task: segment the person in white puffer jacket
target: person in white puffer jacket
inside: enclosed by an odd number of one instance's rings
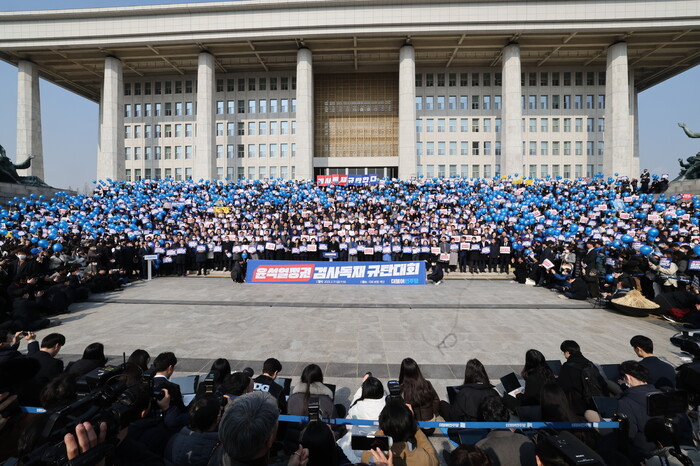
[[[346,417],[348,419],[378,420],[380,413],[385,405],[385,398],[386,394],[382,382],[368,373],[364,377],[361,387],[356,391]],[[356,463],[361,461],[362,450],[353,450],[351,447],[351,439],[353,435],[373,435],[376,431],[376,426],[351,426],[343,437],[339,439],[338,444],[351,462]]]

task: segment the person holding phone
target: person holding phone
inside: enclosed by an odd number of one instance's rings
[[[439,462],[435,449],[423,432],[419,429],[410,406],[399,399],[388,399],[386,404],[379,417],[379,429],[376,433],[377,436],[387,436],[393,438],[393,444],[386,454],[391,456],[394,465],[419,466],[437,466]],[[376,450],[367,450],[361,455],[362,462],[368,463],[371,458],[377,458]]]
[[[378,420],[380,414],[385,405],[385,393],[383,385],[381,381],[374,377],[369,372],[364,376],[361,387],[357,391],[354,396],[346,417],[348,419]],[[348,432],[338,442],[344,453],[352,462],[360,462],[361,452],[367,448],[357,449],[352,447],[352,438],[356,436],[365,436],[374,432],[376,430],[371,426],[352,426]]]

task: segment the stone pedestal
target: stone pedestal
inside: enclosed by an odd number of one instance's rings
[[[700,195],[700,178],[695,180],[686,180],[672,181],[669,185],[668,189],[665,194],[668,196],[681,194],[688,193],[696,195]]]
[[[74,196],[77,193],[73,191],[68,191],[63,189],[50,187],[28,186],[10,183],[0,183],[0,205],[6,205],[8,201],[12,200],[15,197],[28,197],[34,193],[37,197],[41,195],[45,196],[47,200],[54,196],[56,192],[64,192]]]

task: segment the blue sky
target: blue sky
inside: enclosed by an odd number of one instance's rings
[[[46,177],[46,182],[52,186],[82,190],[86,187],[91,188],[96,172],[98,105],[45,81],[41,81],[41,98],[44,154]],[[700,65],[641,93],[638,98],[641,168],[647,168],[653,173],[669,173],[673,179],[678,173],[678,157],[685,158],[700,152],[700,139],[688,139],[676,123],[685,122],[693,131],[700,132]],[[17,68],[4,62],[0,62],[0,101],[5,102],[0,117],[0,144],[4,146],[9,156],[14,158],[16,145]],[[0,11],[83,8],[172,3],[202,3],[202,1],[124,0],[95,1],[91,0],[24,0],[20,2],[8,1],[0,2]]]

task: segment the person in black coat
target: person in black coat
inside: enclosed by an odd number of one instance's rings
[[[653,341],[648,337],[641,335],[636,335],[630,340],[630,344],[638,357],[643,358],[638,362],[649,371],[648,382],[658,388],[667,387],[672,389],[676,389],[676,370],[672,365],[660,359],[653,354]]]
[[[174,368],[177,363],[177,357],[171,352],[165,352],[160,354],[154,359],[153,366],[156,372],[153,378],[153,389],[158,390],[167,389],[170,400],[170,405],[168,409],[164,414],[164,421],[166,426],[174,432],[180,430],[187,422],[187,414],[186,409],[179,385],[173,383],[169,380],[174,372]]]
[[[246,275],[247,263],[245,259],[241,259],[234,262],[231,273],[231,277],[234,282],[239,283],[244,283]]]
[[[588,287],[585,281],[580,277],[570,277],[566,280],[568,284],[568,290],[564,291],[563,295],[570,299],[579,300],[586,300],[588,297]]]
[[[628,454],[635,464],[639,463],[656,449],[655,445],[647,440],[644,434],[644,429],[650,417],[647,413],[647,398],[650,393],[659,392],[653,385],[647,383],[649,372],[646,368],[636,361],[626,361],[620,364],[620,374],[628,388],[619,395],[618,402],[618,413],[626,416],[629,427],[628,431],[629,449]]]
[[[80,376],[84,375],[97,368],[102,367],[106,364],[107,360],[104,355],[104,345],[100,343],[92,343],[85,348],[81,359],[69,363],[66,368],[66,372]]]
[[[583,415],[586,409],[594,408],[591,399],[587,399],[584,394],[584,390],[582,374],[583,368],[594,364],[582,355],[579,344],[572,340],[566,340],[559,346],[567,360],[563,365],[557,381],[567,395],[574,413],[578,415]],[[596,382],[604,393],[607,389],[607,385],[600,373]]]
[[[457,388],[458,391],[454,401],[451,405],[443,401],[440,402],[440,414],[446,421],[477,422],[480,416],[480,406],[486,398],[499,396],[493,385],[490,384],[488,376],[482,363],[477,359],[471,359],[466,363],[463,384]]]
[[[217,430],[222,409],[219,401],[216,395],[208,393],[202,395],[198,395],[192,403],[188,411],[189,427],[185,426],[178,433],[171,437],[165,451],[165,458],[168,463],[177,466],[206,466],[213,452],[219,441]]]
[[[40,346],[31,332],[27,337],[28,345],[28,357],[37,360],[40,365],[39,371],[34,377],[31,384],[21,393],[20,402],[27,406],[40,406],[39,395],[43,387],[47,385],[49,381],[62,373],[64,368],[63,361],[55,358],[65,344],[65,338],[62,334],[54,333],[50,334],[43,338]]]
[[[428,274],[427,279],[434,282],[435,286],[441,283],[444,277],[444,275],[442,263],[438,262],[432,262],[432,270],[430,274]]]

